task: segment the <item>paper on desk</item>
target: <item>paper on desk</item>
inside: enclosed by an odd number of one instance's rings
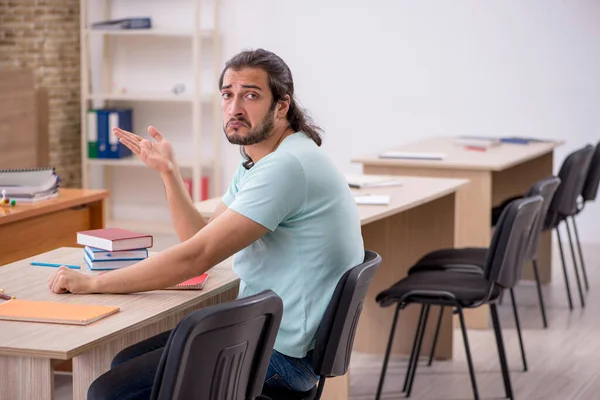
[[[388,205],[390,201],[391,197],[390,195],[355,195],[354,197],[356,204],[361,205]]]
[[[436,160],[440,160],[444,159],[446,155],[445,153],[423,152],[417,152],[395,151],[387,151],[379,154],[379,158],[405,159],[417,159]]]

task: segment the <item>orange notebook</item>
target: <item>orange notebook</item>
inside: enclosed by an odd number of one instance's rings
[[[171,290],[180,290],[184,289],[195,290],[201,290],[204,286],[208,277],[208,274],[204,274],[190,279],[174,286],[165,288]]]
[[[100,306],[80,304],[39,301],[33,301],[12,299],[0,304],[0,320],[25,321],[77,325],[87,325],[100,319],[120,311],[120,308],[115,306]]]

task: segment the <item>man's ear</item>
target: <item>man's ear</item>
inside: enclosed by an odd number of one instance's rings
[[[282,99],[278,101],[277,109],[277,113],[278,117],[282,118],[286,117],[289,109],[291,100],[289,95],[285,94]]]

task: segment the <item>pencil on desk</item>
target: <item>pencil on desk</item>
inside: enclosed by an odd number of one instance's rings
[[[63,266],[67,267],[71,269],[80,269],[81,267],[77,265],[72,265],[53,263],[49,263],[32,261],[31,264],[33,266],[37,266],[54,267],[58,267]]]

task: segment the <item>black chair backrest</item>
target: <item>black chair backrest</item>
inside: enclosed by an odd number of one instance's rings
[[[497,284],[505,288],[512,288],[517,283],[521,276],[522,267],[529,244],[530,235],[540,211],[543,201],[542,196],[534,196],[513,200],[503,211],[494,231],[490,246],[486,256],[486,261],[484,271],[484,277],[489,281]]]
[[[585,202],[590,201],[594,201],[596,198],[600,181],[600,141],[596,146],[593,156],[590,163],[586,179],[583,188],[582,193],[582,197]]]
[[[524,197],[538,196],[538,195],[542,197],[543,201],[539,214],[535,221],[531,232],[529,244],[525,257],[525,260],[532,260],[536,259],[540,240],[540,234],[544,224],[544,220],[556,191],[560,184],[560,177],[552,176],[535,182]]]
[[[313,354],[313,371],[320,376],[331,377],[344,375],[348,369],[350,357],[358,322],[362,309],[362,305],[373,277],[382,260],[378,254],[365,249],[365,257],[363,263],[349,270],[342,276],[337,285],[316,334],[315,348]]]
[[[593,146],[588,145],[569,154],[562,163],[558,176],[562,180],[555,194],[547,215],[544,227],[545,230],[553,228],[559,224],[565,217],[575,215],[578,210],[577,200],[582,191],[591,159],[593,154]]]
[[[253,399],[261,393],[273,347],[282,316],[283,308],[282,300],[273,292],[268,290],[255,295],[195,311],[184,317],[172,332],[165,347],[154,382],[151,396],[151,400],[175,400],[194,399],[217,400],[238,400]]]

